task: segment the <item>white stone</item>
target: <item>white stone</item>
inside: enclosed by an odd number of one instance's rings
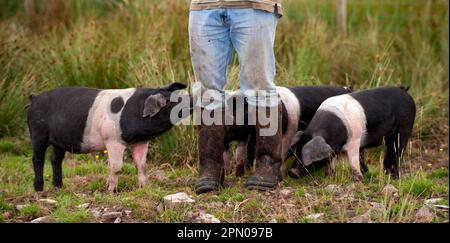
[[[220,223],[220,220],[218,219],[213,215],[205,213],[201,213],[200,216],[200,220],[204,223]]]
[[[37,201],[44,203],[52,205],[57,205],[57,201],[52,199],[46,198],[44,199],[40,199]]]
[[[26,206],[24,205],[23,205],[19,204],[21,205],[16,205],[16,209],[20,211],[22,209]]]
[[[334,184],[330,184],[328,185],[324,188],[324,189],[330,192],[336,192],[334,191],[338,190],[339,186]]]
[[[442,198],[431,198],[433,199],[429,199],[425,200],[425,205],[434,205],[443,200]]]
[[[119,217],[115,219],[114,223],[121,223],[122,221],[121,217]]]
[[[311,214],[306,216],[305,218],[307,219],[316,220],[324,216],[324,213],[317,213],[315,214]]]
[[[268,223],[277,223],[279,222],[275,219],[271,219]]]
[[[29,222],[33,223],[49,223],[50,221],[50,217],[48,216],[43,216],[45,217],[40,217],[32,220],[32,221]]]
[[[85,204],[81,204],[76,207],[80,209],[85,209],[89,208],[90,204],[91,203],[83,203]]]
[[[169,204],[190,203],[196,202],[191,198],[187,195],[187,194],[183,192],[179,192],[174,194],[168,195],[164,197],[164,201]]]

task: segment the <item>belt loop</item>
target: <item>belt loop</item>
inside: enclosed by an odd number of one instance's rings
[[[274,6],[274,12],[278,17],[279,15],[278,4],[276,3]]]

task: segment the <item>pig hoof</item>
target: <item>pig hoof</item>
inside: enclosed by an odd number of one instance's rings
[[[297,179],[301,177],[301,174],[299,170],[298,169],[290,168],[292,169],[288,170],[288,175],[292,178],[293,178]]]
[[[355,183],[362,183],[363,179],[363,176],[361,175],[354,175],[353,179]]]
[[[197,183],[196,186],[196,193],[198,194],[207,193],[205,192],[215,191],[219,189],[222,185],[222,183],[216,178],[208,177],[206,178],[200,178]]]
[[[138,182],[138,186],[139,188],[143,188],[147,183],[147,180],[144,176],[143,178],[139,178]]]
[[[244,174],[244,167],[243,165],[239,165],[237,166],[236,167],[236,177],[242,177]]]

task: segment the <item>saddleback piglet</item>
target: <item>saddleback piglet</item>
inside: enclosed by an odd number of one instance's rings
[[[342,151],[346,152],[354,177],[354,181],[358,182],[362,180],[362,174],[360,165],[363,161],[363,149],[385,144],[387,149],[384,159],[384,168],[386,173],[390,174],[395,178],[399,178],[399,171],[398,164],[412,132],[416,110],[415,103],[411,96],[407,93],[407,89],[402,87],[383,87],[331,97],[322,103],[304,132],[298,132],[293,139],[291,147],[297,152],[302,164],[307,166],[315,162],[330,158]],[[335,166],[332,162],[330,166],[332,171]],[[363,171],[367,169],[362,167]]]
[[[62,163],[66,151],[73,153],[85,153],[108,150],[110,173],[107,181],[109,191],[117,190],[118,178],[118,172],[122,169],[124,152],[127,147],[131,148],[132,155],[138,174],[138,186],[143,187],[147,181],[144,172],[149,140],[170,129],[173,125],[170,119],[171,109],[178,103],[169,101],[172,92],[186,88],[185,84],[173,83],[165,87],[157,88],[100,89],[75,87],[69,88],[58,88],[48,91],[36,96],[31,96],[31,103],[28,108],[28,124],[30,132],[33,151],[32,160],[35,174],[34,187],[36,191],[42,191],[44,182],[43,173],[46,149],[52,144],[53,150],[51,156],[53,172],[53,186],[62,187]]]

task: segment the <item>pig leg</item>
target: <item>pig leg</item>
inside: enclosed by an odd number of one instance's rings
[[[117,142],[110,142],[106,144],[106,146],[108,153],[109,159],[110,173],[108,179],[108,190],[112,192],[113,192],[117,189],[118,181],[118,174],[120,171],[123,165],[123,158],[124,152],[126,147],[123,145]]]
[[[245,141],[240,141],[236,149],[236,177],[241,177],[243,176],[245,172],[245,168],[247,165],[247,145],[248,145],[247,141],[243,140]]]
[[[325,170],[325,175],[326,177],[330,177],[334,175],[335,171],[335,162],[334,158],[331,158],[330,157],[329,162]]]
[[[52,153],[51,158],[53,173],[53,185],[56,187],[61,188],[63,184],[62,179],[62,162],[64,158],[65,154],[65,150],[55,145],[53,145],[53,149]]]
[[[131,149],[132,151],[132,155],[138,175],[138,187],[140,188],[144,187],[147,181],[145,174],[146,161],[148,149],[148,143],[143,143],[145,144],[138,144],[132,145]]]
[[[368,168],[367,164],[365,162],[365,151],[364,149],[360,149],[360,160],[361,172],[364,173],[368,172],[369,169]]]
[[[33,143],[33,155],[32,159],[33,163],[33,167],[35,174],[34,183],[34,187],[35,191],[41,191],[43,190],[44,180],[43,175],[45,159],[45,154],[48,147],[49,146],[47,137],[42,137],[40,138],[33,138],[32,145]]]
[[[224,166],[225,172],[227,175],[231,174],[232,170],[231,159],[231,154],[229,149],[225,149],[223,153]]]
[[[360,141],[355,141],[349,145],[347,149],[347,154],[350,165],[352,170],[354,183],[355,182],[362,182],[362,178],[363,178],[361,171],[360,164]]]
[[[253,167],[255,158],[255,154],[256,142],[255,140],[256,138],[255,134],[251,134],[248,139],[247,146],[246,144],[247,151],[246,155],[247,155],[246,163],[245,164],[245,168],[247,171],[251,171]]]

